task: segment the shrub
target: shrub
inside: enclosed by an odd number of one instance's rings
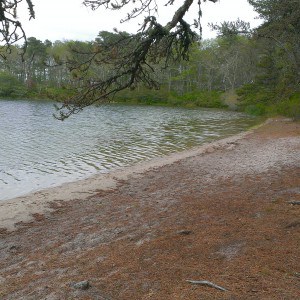
[[[261,116],[265,114],[266,112],[266,106],[263,104],[251,104],[253,105],[249,105],[245,107],[244,111],[249,114],[257,116]]]
[[[10,74],[6,72],[0,72],[0,97],[3,98],[21,98],[25,96],[27,92],[25,85],[20,82],[17,78]]]
[[[295,120],[300,120],[300,93],[296,93],[289,98],[283,101],[272,107],[272,111],[274,111],[278,114],[286,116],[294,119]]]

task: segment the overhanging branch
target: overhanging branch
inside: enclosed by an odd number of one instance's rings
[[[192,30],[191,25],[184,20],[185,15],[195,0],[184,0],[182,5],[175,12],[171,20],[164,26],[159,23],[154,15],[148,15],[137,34],[125,36],[116,31],[114,39],[110,40],[101,39],[95,42],[95,51],[91,53],[89,57],[83,61],[69,60],[68,65],[71,71],[77,70],[80,74],[77,78],[80,86],[79,93],[58,107],[58,114],[54,117],[63,120],[71,115],[80,111],[85,107],[97,102],[107,101],[108,97],[113,97],[117,92],[129,88],[133,89],[140,84],[156,89],[160,87],[154,72],[154,65],[160,65],[161,69],[167,67],[171,60],[188,59],[188,51],[197,38],[197,34]],[[148,12],[151,12],[154,6],[156,10],[156,0],[126,1],[116,1],[112,2],[108,0],[89,1],[87,0],[83,3],[93,9],[96,9],[101,6],[114,10],[119,9],[130,3],[140,3],[141,5],[134,8],[128,16],[128,20],[144,11],[148,5]],[[96,70],[92,75],[92,66],[103,68],[105,70],[105,76],[99,75]],[[169,0],[165,5],[172,5],[177,1]],[[215,3],[218,0],[207,0]]]

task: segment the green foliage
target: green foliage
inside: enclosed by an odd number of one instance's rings
[[[164,88],[157,90],[151,90],[143,88],[140,88],[135,90],[126,90],[118,93],[114,100],[116,102],[135,104],[154,105],[175,106],[196,107],[223,108],[227,106],[223,104],[221,98],[221,92],[213,91],[196,91],[180,95],[173,92],[169,92]]]
[[[26,88],[17,78],[10,74],[6,72],[0,72],[0,97],[3,98],[20,98],[26,96],[27,92]]]
[[[275,102],[276,94],[276,92],[272,89],[270,89],[264,85],[256,84],[258,83],[254,83],[252,84],[247,84],[238,89],[237,90],[237,94],[239,97],[239,106],[240,108],[244,108],[249,105],[264,104],[266,105],[271,104]]]
[[[282,101],[277,104],[270,107],[269,109],[269,113],[279,115],[283,115],[291,118],[295,120],[300,120],[300,93],[295,93],[294,95],[287,99]]]
[[[289,0],[285,1],[277,0],[249,0],[250,3],[265,22],[256,29],[252,40],[256,41],[259,62],[256,66],[257,74],[252,83],[243,86],[237,90],[239,97],[239,108],[249,113],[257,115],[267,114],[268,115],[283,115],[295,118],[299,118],[300,105],[299,100],[300,64],[300,50],[299,46],[300,36],[300,2],[297,0]]]
[[[157,105],[166,105],[168,101],[169,96],[165,91],[161,90],[148,89],[139,87],[134,90],[127,89],[122,91],[115,96],[113,100],[116,102],[126,103],[133,104]]]
[[[10,73],[1,71],[0,74],[0,98],[17,99],[23,98],[36,99],[48,99],[62,101],[68,99],[75,94],[76,90],[70,86],[69,88],[63,87],[50,87],[46,85],[40,84],[29,87],[27,86]]]
[[[236,91],[239,97],[239,109],[253,115],[267,115],[272,116],[277,115],[281,115],[293,118],[294,119],[300,119],[300,92],[296,92],[286,91],[286,94],[281,94],[275,89],[270,89],[266,86],[261,85],[257,84],[249,84],[251,85],[246,85]]]
[[[247,105],[244,110],[247,113],[256,116],[261,116],[266,114],[266,105],[261,103],[258,104],[248,105]]]
[[[31,99],[45,99],[50,100],[63,101],[68,99],[73,96],[76,92],[77,91],[73,88],[68,88],[64,87],[60,88],[56,87],[49,87],[41,85],[40,85],[35,88],[28,91],[27,97]]]
[[[222,102],[221,97],[221,92],[215,91],[195,91],[193,92],[185,93],[185,94],[181,96],[177,96],[178,100],[186,106],[198,107],[219,108],[223,108],[227,106]]]
[[[281,89],[289,88],[299,89],[300,75],[300,0],[248,0],[255,10],[265,22],[259,27],[256,30],[255,36],[259,39],[261,51],[261,67],[263,71],[261,75],[262,83],[271,85],[275,88],[281,87]]]

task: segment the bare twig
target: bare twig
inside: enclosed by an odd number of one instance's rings
[[[227,291],[228,290],[224,288],[209,281],[203,280],[199,281],[193,280],[185,280],[188,282],[192,284],[198,285],[202,285],[210,287],[223,291]]]
[[[0,2],[0,49],[4,49],[7,53],[11,53],[11,46],[21,40],[25,40],[25,46],[23,47],[23,51],[22,55],[25,53],[27,40],[26,35],[21,23],[18,19],[17,13],[18,5],[24,0],[4,0]],[[29,15],[30,19],[35,17],[35,13],[33,7],[32,0],[26,0],[28,11],[29,9]],[[3,54],[0,55],[4,58],[6,57]]]
[[[300,201],[289,201],[288,203],[292,205],[300,205]]]

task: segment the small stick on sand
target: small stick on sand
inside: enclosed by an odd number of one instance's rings
[[[199,281],[191,280],[185,280],[188,282],[192,284],[204,285],[207,286],[223,291],[227,291],[228,290],[224,288],[213,283],[209,281],[203,280]]]
[[[289,201],[288,203],[292,205],[300,205],[300,201]]]

